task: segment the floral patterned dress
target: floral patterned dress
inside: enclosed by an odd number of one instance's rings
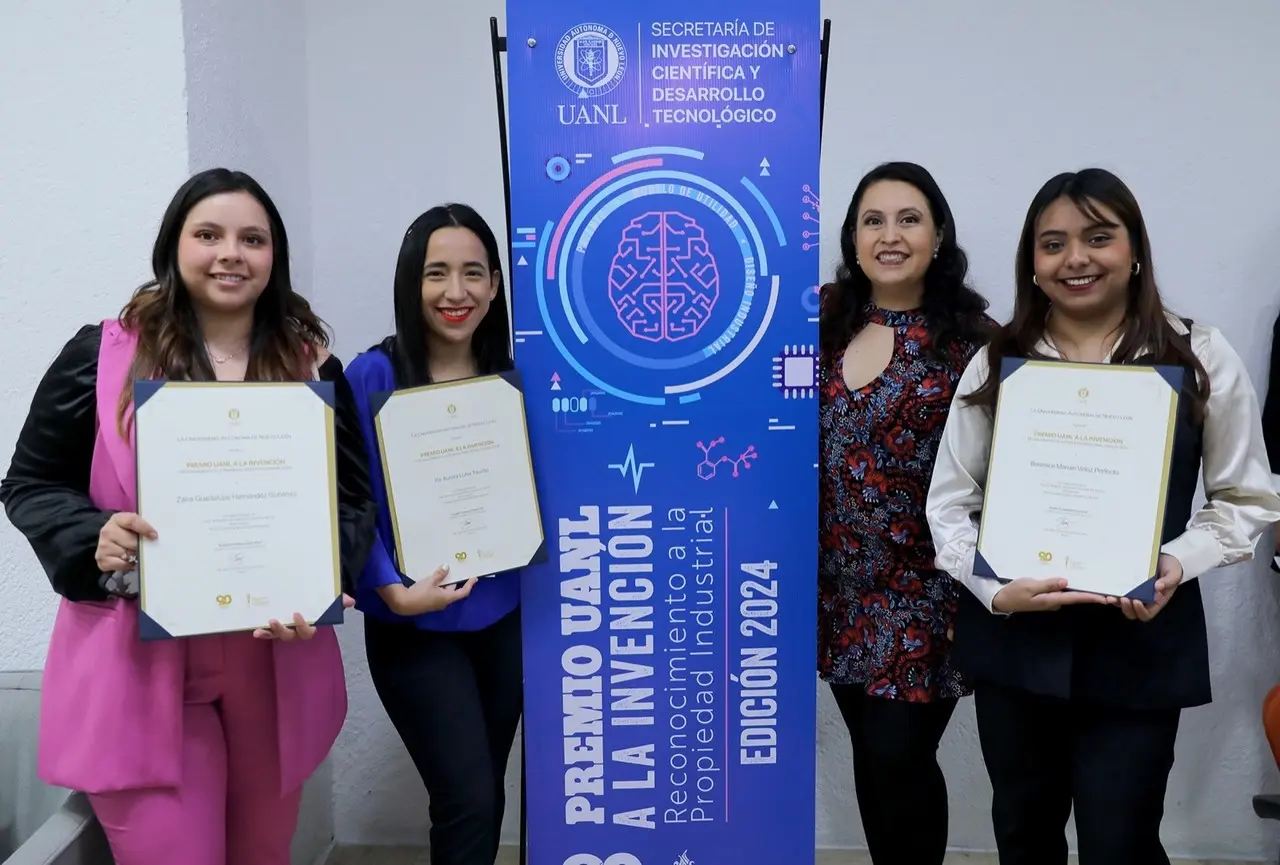
[[[850,390],[842,373],[845,350],[821,358],[819,373],[820,448],[819,673],[826,682],[863,685],[868,694],[916,703],[967,695],[969,686],[949,664],[957,586],[950,576],[933,568],[935,553],[924,511],[933,465],[957,381],[979,345],[964,345],[947,365],[925,356],[930,337],[921,311],[898,312],[867,306],[864,321],[894,329],[894,352],[882,374],[860,389]]]

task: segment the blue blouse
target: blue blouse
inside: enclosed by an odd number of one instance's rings
[[[403,582],[397,563],[397,556],[371,401],[375,394],[396,389],[394,369],[387,353],[375,347],[356,356],[347,367],[346,376],[354,393],[360,427],[367,445],[370,478],[374,499],[377,505],[376,538],[356,585],[356,608],[366,615],[387,621],[412,622],[421,629],[435,631],[476,631],[491,625],[518,607],[520,600],[520,571],[513,571],[480,580],[473,588],[470,596],[442,610],[411,617],[400,616],[392,612],[377,593],[377,587]]]

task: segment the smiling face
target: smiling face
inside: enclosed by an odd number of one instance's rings
[[[1129,283],[1134,270],[1134,256],[1129,233],[1114,211],[1094,201],[1089,202],[1094,215],[1084,211],[1068,198],[1064,197],[1053,201],[1037,220],[1033,268],[1037,283],[1055,307],[1078,317],[1105,314],[1127,304]]]
[[[911,184],[895,180],[885,180],[874,183],[866,189],[860,202],[854,238],[859,264],[875,288],[881,293],[888,295],[920,292],[935,249],[940,240],[940,234],[934,222],[927,200],[921,191]]]
[[[190,210],[184,223],[177,250],[178,269],[193,306],[206,312],[229,314],[252,308],[267,286],[272,271],[274,251],[268,215],[260,203],[246,191],[212,195],[202,200]]]
[[[491,269],[484,245],[472,231],[459,227],[443,227],[432,233],[428,243],[422,282],[423,315],[431,337],[451,343],[469,343],[479,323],[484,317],[499,288],[499,275]]]

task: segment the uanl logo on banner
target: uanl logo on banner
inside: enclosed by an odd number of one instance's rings
[[[526,385],[529,434],[552,560],[522,575],[525,682],[525,774],[531,865],[773,865],[812,862],[814,843],[817,447],[815,390],[820,38],[819,1],[775,2],[508,0],[507,26],[511,179],[512,296],[516,361]]]
[[[601,97],[618,87],[626,75],[628,62],[626,45],[618,35],[607,27],[598,24],[587,23],[574,26],[562,36],[556,48],[558,71],[561,82],[579,101],[558,105],[559,122],[564,125],[585,124],[625,124],[618,102],[588,103],[584,100]]]
[[[671,61],[672,65],[655,67],[648,98],[654,122],[682,123],[687,112],[669,108],[664,103],[735,103],[748,105],[767,102],[767,89],[758,83],[765,62],[783,58],[787,49],[780,44],[700,45],[654,43],[652,47],[655,59]],[[563,125],[623,125],[629,121],[620,102],[599,99],[621,86],[628,70],[627,44],[610,28],[596,23],[582,23],[565,32],[556,46],[559,79],[579,101],[558,104],[558,121]],[[752,25],[740,21],[721,23],[706,29],[714,35],[774,38],[774,22],[756,22]],[[724,122],[775,122],[778,109],[767,105],[754,108],[731,107],[720,111],[718,118]],[[679,25],[656,22],[650,30],[657,39],[679,29]],[[715,109],[702,109],[701,116],[716,117]],[[717,62],[707,64],[696,62],[706,58]]]

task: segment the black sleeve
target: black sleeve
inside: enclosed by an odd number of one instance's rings
[[[100,585],[102,575],[94,560],[100,531],[113,512],[97,508],[89,498],[89,480],[96,435],[96,381],[101,325],[84,326],[63,348],[38,385],[6,475],[0,483],[0,500],[11,523],[27,539],[56,592],[72,601],[103,600],[110,596]]]
[[[1265,444],[1272,474],[1280,474],[1280,316],[1273,325],[1273,334],[1270,354],[1268,383],[1261,416]]]
[[[343,591],[354,598],[356,579],[362,570],[374,539],[376,509],[369,477],[366,446],[359,424],[354,395],[344,374],[342,364],[336,357],[330,356],[319,368],[320,379],[333,382],[335,386],[335,440],[339,517],[340,553]]]

